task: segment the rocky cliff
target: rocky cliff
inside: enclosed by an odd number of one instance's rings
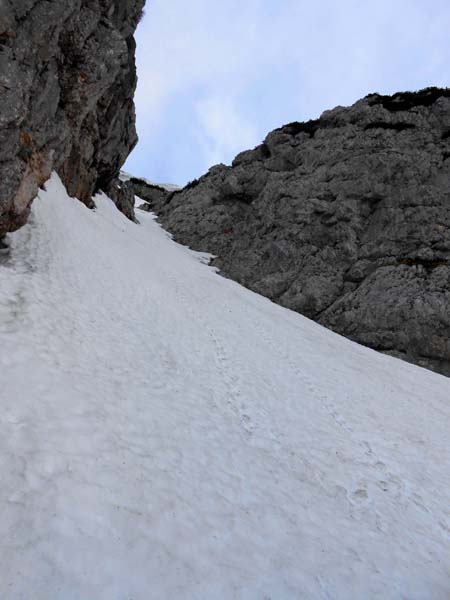
[[[162,223],[180,242],[217,256],[213,263],[227,276],[287,307],[303,314],[343,335],[373,348],[450,375],[450,90],[430,88],[416,93],[401,93],[391,96],[370,95],[349,108],[339,107],[326,112],[316,121],[289,124],[269,134],[263,144],[238,156],[230,168],[220,164],[179,193],[168,195],[161,202],[161,191],[139,189],[141,195],[159,215]]]
[[[120,167],[137,141],[133,99],[136,82],[134,32],[146,0],[65,0],[57,3],[43,0],[0,0],[0,236],[23,225],[27,218],[32,200],[53,169],[58,172],[71,195],[79,198],[89,206],[93,206],[92,195],[100,189],[108,192],[128,217],[133,218],[132,193],[117,178]]]

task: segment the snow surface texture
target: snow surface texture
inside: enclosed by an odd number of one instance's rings
[[[127,221],[104,195],[96,198],[96,212],[67,197],[56,175],[35,203],[31,223],[11,237],[12,254],[0,268],[0,463],[0,598],[33,600],[266,599],[369,599],[448,600],[450,592],[449,456],[450,380],[363,348],[219,276],[192,252],[174,243],[148,213],[139,214],[140,226]]]

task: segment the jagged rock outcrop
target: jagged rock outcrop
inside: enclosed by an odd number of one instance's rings
[[[401,93],[391,96],[370,95],[349,108],[339,107],[326,112],[316,121],[289,124],[269,134],[263,144],[238,156],[230,167],[219,165],[179,193],[169,195],[163,203],[155,201],[151,207],[159,214],[162,224],[182,243],[217,256],[214,262],[223,274],[287,307],[299,312],[343,335],[373,348],[450,375],[450,90],[430,88],[417,93]]]
[[[163,186],[151,183],[143,179],[133,177],[127,180],[135,195],[136,196],[145,202],[139,207],[145,211],[152,211],[162,207],[165,203],[170,194],[170,190]]]
[[[89,206],[93,206],[92,195],[99,190],[105,190],[129,216],[133,218],[132,194],[127,185],[117,181],[119,170],[137,140],[133,99],[136,81],[134,32],[146,0],[65,0],[57,3],[44,0],[0,0],[0,236],[23,225],[27,218],[32,200],[53,169],[59,173],[70,194],[79,198]]]

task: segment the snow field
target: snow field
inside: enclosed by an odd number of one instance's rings
[[[0,263],[0,597],[4,599],[118,600],[187,599],[369,599],[448,600],[450,593],[450,380],[363,348],[217,275],[200,255],[174,243],[149,214],[139,212],[140,226],[127,221],[104,195],[96,198],[96,212],[68,197],[56,174],[35,203],[29,225],[11,236],[11,254]]]

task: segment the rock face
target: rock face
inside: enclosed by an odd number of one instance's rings
[[[89,206],[93,205],[92,194],[101,189],[110,194],[124,212],[133,219],[132,192],[117,179],[120,167],[137,141],[133,99],[136,81],[134,32],[146,0],[66,0],[59,2],[44,0],[0,0],[0,236],[23,225],[27,218],[32,200],[53,169],[58,172],[71,195],[79,198]]]
[[[139,207],[145,211],[151,211],[164,205],[169,195],[170,190],[160,185],[154,184],[142,179],[133,177],[128,180],[129,184],[136,196],[145,202]]]
[[[339,107],[326,112],[316,121],[289,124],[269,134],[263,144],[237,156],[230,168],[219,164],[179,193],[168,195],[163,203],[154,198],[152,205],[164,225],[182,243],[217,256],[214,262],[223,274],[285,306],[311,318],[341,334],[370,347],[450,375],[450,91],[431,88],[417,93],[400,93],[391,97],[370,95],[349,108]]]

